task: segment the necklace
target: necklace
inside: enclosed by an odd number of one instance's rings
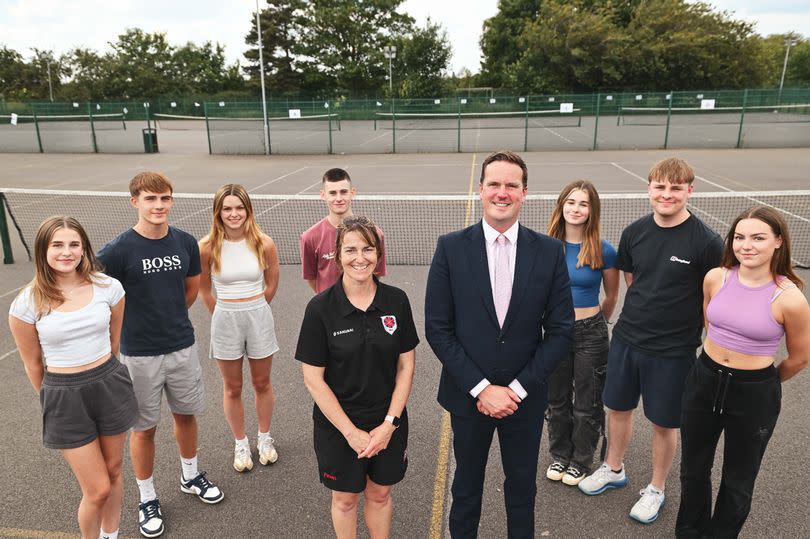
[[[73,292],[82,287],[87,283],[83,282],[68,289],[62,288],[62,294],[67,297],[72,296]]]

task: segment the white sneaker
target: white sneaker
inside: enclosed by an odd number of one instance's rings
[[[257,446],[259,454],[259,460],[262,465],[267,465],[275,463],[278,459],[278,454],[276,449],[274,446],[274,441],[272,437],[267,436],[267,437],[259,439]]]
[[[637,521],[645,524],[649,524],[655,521],[658,517],[662,506],[664,505],[665,497],[664,493],[650,484],[645,488],[640,491],[641,498],[633,507],[630,512],[630,517]]]
[[[562,479],[567,467],[566,465],[559,461],[556,460],[551,463],[547,469],[546,473],[546,477],[550,480],[555,481],[559,481]]]
[[[620,472],[614,472],[607,463],[603,463],[598,469],[578,483],[578,488],[584,493],[591,496],[600,494],[609,489],[613,489],[623,487],[629,483],[623,466]]]
[[[233,467],[238,472],[242,472],[251,470],[253,466],[253,462],[251,456],[249,446],[238,444],[235,445]]]

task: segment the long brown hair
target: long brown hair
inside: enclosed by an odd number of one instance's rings
[[[601,209],[600,199],[596,187],[588,180],[577,180],[570,183],[563,188],[556,202],[548,224],[548,235],[565,242],[565,223],[563,212],[566,201],[574,191],[580,190],[587,194],[589,201],[589,215],[583,227],[583,239],[576,267],[588,266],[594,270],[602,268],[604,264],[601,241],[600,217]]]
[[[733,222],[728,232],[725,243],[721,266],[729,269],[739,264],[733,249],[733,243],[737,224],[744,219],[757,219],[768,225],[775,236],[782,239],[782,245],[774,251],[770,264],[770,271],[775,283],[779,284],[778,277],[784,276],[791,281],[801,290],[804,286],[804,282],[794,271],[791,264],[790,245],[790,239],[787,224],[780,212],[767,206],[753,206],[743,211]]]
[[[34,244],[34,257],[35,275],[30,284],[32,297],[37,318],[45,315],[65,302],[65,298],[56,281],[55,275],[47,260],[47,251],[54,235],[59,229],[69,229],[78,233],[82,246],[82,258],[76,269],[79,276],[86,282],[98,284],[98,273],[101,272],[101,267],[94,253],[87,235],[81,224],[74,218],[66,216],[52,216],[41,223],[36,234]]]
[[[380,261],[384,255],[384,250],[379,232],[376,226],[370,218],[363,216],[358,216],[354,215],[344,219],[337,227],[337,231],[335,251],[335,259],[339,273],[343,274],[343,268],[341,262],[341,249],[345,235],[350,232],[356,232],[361,235],[368,245],[372,246],[376,249],[377,257],[377,265],[374,272],[377,275]]]
[[[203,243],[210,247],[211,272],[216,275],[221,269],[221,248],[225,235],[224,224],[221,216],[224,200],[227,196],[236,196],[246,209],[246,218],[243,226],[247,245],[255,255],[262,270],[266,268],[263,252],[262,232],[255,220],[251,201],[247,192],[242,185],[230,183],[220,187],[214,197],[212,225],[209,233]]]

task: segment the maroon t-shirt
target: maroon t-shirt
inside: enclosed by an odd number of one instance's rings
[[[326,217],[304,232],[300,238],[300,251],[302,266],[302,275],[305,280],[316,280],[316,290],[319,294],[337,282],[339,274],[335,257],[335,247],[337,232],[337,228],[330,223]],[[379,276],[386,276],[385,255],[378,262],[375,274]],[[384,236],[382,231],[378,228],[383,248],[384,248]]]

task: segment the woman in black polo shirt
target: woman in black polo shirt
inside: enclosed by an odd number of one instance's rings
[[[386,537],[390,535],[392,511],[390,488],[404,477],[407,466],[407,445],[408,423],[405,405],[411,389],[415,363],[415,349],[418,339],[408,298],[402,290],[380,282],[374,275],[378,261],[383,255],[378,229],[368,218],[353,216],[345,219],[338,228],[335,260],[342,275],[336,284],[313,298],[306,308],[295,356],[302,363],[305,384],[314,400],[314,446],[318,462],[320,481],[332,491],[331,514],[337,537],[356,537],[357,507],[361,492],[365,495],[365,520],[372,537]]]

